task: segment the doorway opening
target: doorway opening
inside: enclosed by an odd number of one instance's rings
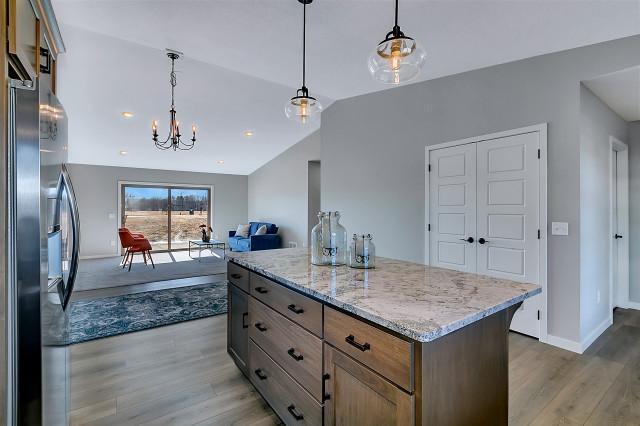
[[[628,190],[629,178],[629,167],[628,148],[626,144],[613,137],[610,137],[610,210],[611,214],[610,231],[610,314],[613,319],[613,310],[617,307],[626,308],[629,300],[629,194]]]
[[[308,161],[308,220],[307,241],[307,245],[310,244],[310,237],[312,228],[318,223],[317,215],[321,208],[321,165],[320,161]]]

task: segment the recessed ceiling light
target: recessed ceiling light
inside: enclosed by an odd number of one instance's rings
[[[121,150],[120,152],[119,150],[119,154],[124,156],[125,155],[129,154],[127,153],[129,152],[125,150]]]
[[[135,115],[131,112],[127,111],[124,111],[120,114],[125,118],[131,118]]]
[[[218,160],[217,163],[220,164],[224,164],[224,160]]]
[[[248,138],[252,137],[254,136],[254,132],[250,130],[247,130],[243,132],[243,135]]]

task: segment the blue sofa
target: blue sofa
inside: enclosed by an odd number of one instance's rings
[[[229,231],[229,236],[228,243],[231,251],[240,252],[274,249],[280,248],[281,244],[281,239],[278,234],[277,236],[278,228],[275,224],[260,222],[250,222],[249,237],[246,238],[235,235],[237,231]],[[267,233],[264,235],[255,235],[258,228],[263,225],[267,226]]]

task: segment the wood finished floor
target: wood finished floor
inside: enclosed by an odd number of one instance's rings
[[[171,425],[278,425],[277,418],[238,370],[226,353],[226,317],[220,316],[74,345],[71,349],[71,391],[72,425],[137,425],[148,424]],[[640,425],[640,312],[620,309],[615,312],[613,325],[581,356],[514,333],[510,334],[510,425]]]

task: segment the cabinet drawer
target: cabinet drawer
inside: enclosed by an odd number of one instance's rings
[[[322,338],[322,304],[306,296],[289,289],[279,284],[252,272],[250,281],[251,293],[256,298],[313,333]]]
[[[322,425],[322,406],[317,402],[260,348],[251,340],[249,346],[249,357],[250,379],[254,385],[281,419],[288,425]]]
[[[413,344],[397,337],[359,320],[330,308],[325,307],[324,314],[324,326],[325,340],[329,343],[408,391],[413,391],[412,370],[412,358]]]
[[[315,397],[318,401],[322,401],[322,341],[312,334],[251,296],[249,302],[249,315],[250,321],[249,336],[286,371]]]
[[[242,267],[231,262],[227,262],[227,274],[228,280],[247,293],[249,293],[249,271]]]

